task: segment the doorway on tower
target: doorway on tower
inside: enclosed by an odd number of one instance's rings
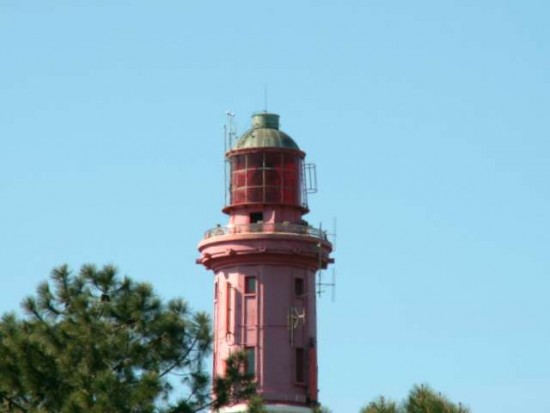
[[[264,219],[263,214],[263,212],[251,212],[249,215],[250,221],[248,221],[252,224],[258,223],[262,223]]]
[[[295,350],[295,382],[298,384],[306,384],[307,365],[307,361],[306,354],[304,348],[297,347]]]

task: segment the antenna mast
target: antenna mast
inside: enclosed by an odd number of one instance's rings
[[[321,244],[318,244],[319,252],[319,262],[317,275],[316,292],[319,298],[326,292],[326,287],[331,289],[332,302],[336,301],[335,300],[336,278],[336,272],[334,266],[332,269],[332,278],[331,282],[325,282],[323,279],[322,262],[321,264],[322,259],[322,255]],[[318,230],[322,231],[321,226]],[[325,234],[327,233],[323,231]]]
[[[268,87],[266,82],[264,85],[264,112],[267,113],[267,111],[268,103],[267,105],[268,99]]]
[[[231,149],[233,145],[233,137],[234,139],[236,133],[235,129],[234,122],[235,113],[228,111],[226,111],[226,118],[227,118],[225,127],[227,128],[226,135],[226,151],[231,150]]]
[[[228,194],[230,190],[228,183],[228,171],[229,167],[228,160],[226,156],[227,152],[231,150],[233,145],[233,139],[236,133],[233,120],[234,120],[235,114],[229,111],[226,111],[226,122],[224,125],[224,205],[228,205]]]

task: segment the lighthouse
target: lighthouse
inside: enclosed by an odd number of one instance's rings
[[[308,224],[303,217],[308,213],[305,153],[290,136],[279,129],[279,115],[272,113],[258,113],[253,115],[251,128],[240,137],[225,154],[229,170],[228,200],[222,211],[229,216],[227,225],[219,225],[206,232],[198,247],[200,254],[197,262],[214,272],[214,339],[213,370],[214,376],[224,376],[225,361],[231,353],[243,350],[246,354],[246,371],[254,376],[258,391],[264,400],[266,410],[271,413],[311,413],[318,402],[318,382],[316,308],[316,274],[334,261],[330,256],[332,246],[325,232]],[[219,411],[225,413],[246,413],[246,401],[242,400]]]

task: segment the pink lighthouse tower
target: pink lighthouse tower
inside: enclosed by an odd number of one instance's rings
[[[312,227],[302,218],[308,211],[304,161],[305,155],[292,138],[279,129],[279,115],[271,113],[260,113],[252,116],[252,128],[242,135],[226,154],[230,172],[229,201],[222,211],[230,216],[228,224],[210,229],[199,244],[200,258],[196,261],[215,272],[214,319],[214,375],[224,375],[225,361],[233,351],[245,351],[247,356],[246,369],[255,376],[259,393],[263,397],[268,413],[310,413],[318,401],[316,307],[315,273],[334,261],[330,257],[332,246],[324,231]],[[246,412],[246,400],[220,410],[225,413]]]

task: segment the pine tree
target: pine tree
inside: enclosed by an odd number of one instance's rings
[[[127,277],[119,278],[113,265],[98,269],[92,265],[84,265],[77,276],[72,274],[66,265],[52,270],[51,280],[40,284],[35,295],[23,300],[25,315],[21,318],[12,313],[4,314],[0,321],[0,411],[38,413],[52,412],[151,413],[155,412],[176,413],[193,413],[234,400],[248,400],[255,392],[253,378],[242,373],[242,356],[236,353],[227,364],[231,366],[225,378],[217,378],[212,397],[210,389],[210,379],[205,370],[205,358],[210,354],[212,342],[210,317],[203,312],[192,312],[183,299],[174,299],[164,303],[156,296],[151,285],[134,281]]]
[[[267,411],[264,406],[263,400],[260,396],[256,395],[251,397],[248,403],[248,413],[267,413]]]
[[[388,400],[382,396],[374,401],[370,402],[367,406],[362,409],[360,413],[398,413],[398,411],[396,403],[390,400]]]
[[[361,409],[360,413],[470,413],[469,409],[460,404],[456,404],[451,401],[440,393],[437,393],[427,385],[422,385],[418,386],[414,386],[410,392],[406,400],[398,406],[396,402],[387,399],[382,396],[371,402],[366,406]]]
[[[313,409],[313,413],[332,413],[332,410],[325,406],[319,405]]]
[[[404,405],[404,411],[407,413],[468,413],[470,410],[460,404],[456,404],[452,402],[446,397],[440,393],[436,393],[433,389],[426,385],[418,385],[413,387]]]

